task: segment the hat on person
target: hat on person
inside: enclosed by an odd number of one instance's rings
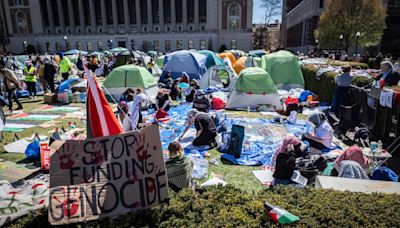
[[[61,57],[59,58],[63,58],[64,54],[61,52],[57,52],[57,55]]]

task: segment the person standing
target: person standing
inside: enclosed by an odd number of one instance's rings
[[[377,78],[376,80],[379,82],[380,80],[384,80],[385,85],[391,86],[398,85],[398,84],[400,80],[400,75],[398,72],[394,71],[394,67],[392,63],[389,61],[384,61],[382,62],[381,63],[381,73]]]
[[[37,69],[39,80],[42,86],[44,93],[47,93],[49,87],[45,79],[45,70],[44,72],[45,65],[44,60],[40,57],[37,58],[37,63],[38,67]]]
[[[71,71],[72,65],[72,64],[68,58],[69,57],[64,57],[62,52],[59,52],[58,55],[60,57],[60,61],[59,65],[60,67],[60,72],[62,76],[63,80],[64,81],[69,79],[69,72]]]
[[[36,87],[36,81],[37,83],[36,75],[36,71],[35,67],[32,66],[32,61],[28,60],[27,62],[26,60],[26,65],[24,69],[25,78],[24,81],[26,83],[28,91],[30,95],[30,99],[36,97],[36,92],[37,94]]]
[[[55,75],[57,72],[57,67],[55,63],[49,58],[51,57],[46,57],[44,63],[44,76],[45,80],[49,87],[52,93],[56,92],[55,91],[54,81]]]
[[[19,86],[17,78],[12,70],[4,68],[6,64],[2,61],[0,61],[0,75],[4,81],[5,89],[7,93],[9,104],[8,104],[10,113],[12,110],[13,105],[13,101],[14,99],[18,106],[16,110],[18,110],[23,109],[22,105],[18,99],[15,93],[15,90],[20,87]]]
[[[337,117],[339,113],[339,109],[340,105],[345,104],[348,99],[349,91],[350,86],[353,78],[350,73],[351,71],[351,67],[350,65],[346,65],[342,67],[342,69],[343,73],[336,76],[335,78],[336,88],[332,102],[331,109],[331,111],[335,113]]]

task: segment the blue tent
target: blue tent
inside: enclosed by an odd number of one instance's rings
[[[67,80],[63,82],[62,82],[58,88],[58,91],[61,92],[66,91],[64,90],[69,90],[75,85],[83,81],[84,81],[84,79],[78,78],[72,78]]]
[[[168,55],[164,58],[164,63],[163,72],[160,78],[162,81],[168,72],[171,72],[173,80],[181,76],[183,71],[189,75],[190,79],[200,79],[205,73],[207,68],[206,67],[207,56],[191,51],[183,50],[181,51],[177,51],[172,53]]]
[[[62,53],[65,55],[76,55],[78,54],[87,55],[88,52],[75,49],[71,50],[68,51]]]
[[[213,52],[208,50],[201,50],[196,52],[207,56],[206,66],[208,70],[210,68],[213,66],[217,65],[224,66],[225,64],[223,60]]]

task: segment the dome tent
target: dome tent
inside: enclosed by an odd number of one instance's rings
[[[294,88],[304,88],[304,80],[297,56],[288,51],[282,50],[277,52],[265,55],[262,58],[262,68],[268,72],[276,86],[280,89],[288,90]]]
[[[181,76],[183,71],[189,75],[190,79],[199,79],[203,76],[206,71],[206,66],[207,56],[192,51],[182,50],[178,51],[172,53],[165,56],[164,61],[163,72],[160,78],[162,80],[165,76],[170,70],[173,80]]]
[[[236,77],[235,73],[229,68],[230,67],[217,65],[208,69],[204,76],[199,80],[199,85],[200,89],[205,89],[211,86],[219,88],[224,91],[230,91],[234,83]]]
[[[119,99],[122,94],[129,88],[134,89],[139,88],[143,89],[144,93],[151,98],[155,98],[158,92],[157,82],[150,72],[146,68],[134,65],[124,65],[113,69],[110,73],[106,78],[103,85],[115,99]]]
[[[216,65],[219,65],[224,66],[225,64],[223,60],[213,52],[208,50],[201,50],[196,52],[207,56],[207,58],[206,65],[207,69],[212,67]]]
[[[255,108],[259,105],[273,105],[277,108],[281,108],[281,105],[277,89],[268,73],[262,69],[257,67],[250,67],[242,70],[239,76],[234,85],[232,90],[228,96],[228,101],[226,107],[228,109],[238,109],[250,107],[251,108]]]
[[[236,60],[232,67],[234,67],[233,68],[237,74],[240,74],[241,71],[246,68],[251,67],[256,67],[257,65],[258,64],[254,61],[253,57],[248,56],[250,57],[243,56]]]

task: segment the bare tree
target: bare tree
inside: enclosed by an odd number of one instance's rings
[[[281,13],[281,1],[283,0],[262,0],[261,7],[263,7],[264,11],[264,23],[262,28],[261,29],[261,34],[259,38],[259,49],[267,47],[265,45],[265,43],[263,47],[262,45],[263,35],[265,33],[267,36],[268,34],[268,26],[270,23],[272,18],[280,15]]]

